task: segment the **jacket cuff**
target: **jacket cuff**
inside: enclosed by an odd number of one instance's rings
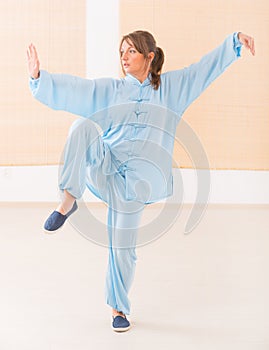
[[[236,53],[237,57],[241,57],[242,42],[241,44],[240,40],[239,42],[238,35],[240,32],[235,32],[233,35],[233,41],[234,49]]]

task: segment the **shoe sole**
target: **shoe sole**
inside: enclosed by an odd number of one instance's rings
[[[46,230],[44,227],[42,228],[45,234],[55,234],[59,232],[59,231],[63,229],[63,225],[56,230],[50,231],[51,230]]]
[[[112,326],[113,331],[118,332],[120,333],[125,332],[131,329],[131,324],[129,327],[119,328],[115,328]]]

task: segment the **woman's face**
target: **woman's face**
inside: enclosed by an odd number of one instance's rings
[[[121,61],[123,69],[126,74],[128,73],[139,79],[140,79],[148,75],[150,65],[150,61],[146,59],[145,59],[144,55],[138,52],[130,40],[129,44],[127,41],[123,41],[121,48]]]

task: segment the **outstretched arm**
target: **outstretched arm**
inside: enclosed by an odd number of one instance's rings
[[[28,68],[30,79],[30,88],[33,95],[37,100],[51,108],[57,110],[62,110],[85,117],[89,117],[100,110],[107,108],[113,99],[117,91],[117,83],[115,79],[106,78],[98,79],[87,79],[74,76],[67,74],[51,74],[44,70],[40,70],[40,64],[36,48],[33,44],[30,44],[27,50]]]
[[[169,72],[167,73],[168,81],[168,91],[170,91],[168,98],[172,103],[171,108],[177,111],[181,115],[196,98],[218,77],[234,62],[241,56],[241,49],[243,45],[254,55],[255,54],[254,39],[246,34],[236,32],[228,36],[223,43],[200,59],[200,61],[180,70]]]

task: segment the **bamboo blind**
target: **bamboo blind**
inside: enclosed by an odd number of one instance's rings
[[[58,0],[20,0],[0,1],[1,73],[2,78],[0,88],[1,103],[0,124],[0,165],[26,165],[57,164],[63,149],[68,129],[74,117],[66,113],[53,111],[34,100],[28,88],[28,75],[26,55],[27,46],[32,42],[36,45],[39,55],[42,68],[57,73],[68,73],[76,75],[85,76],[85,54],[86,50],[85,45],[86,26],[85,1],[81,0],[62,1]]]

